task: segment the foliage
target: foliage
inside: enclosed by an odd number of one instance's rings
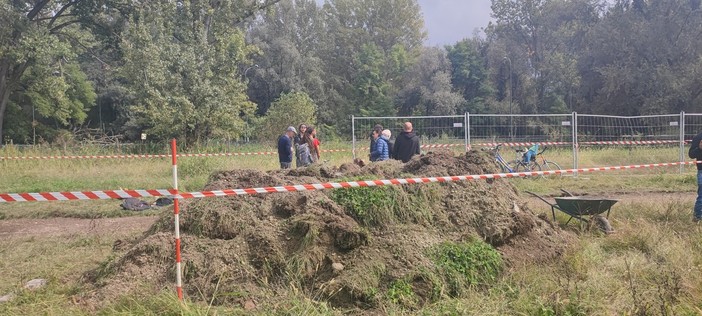
[[[409,306],[416,304],[416,297],[412,289],[412,285],[405,280],[395,280],[389,287],[387,291],[387,297],[393,304],[397,304]]]
[[[493,284],[496,280],[498,275],[502,272],[503,266],[501,255],[493,247],[479,239],[475,239],[470,241],[458,243],[448,242],[441,243],[432,250],[431,255],[435,263],[445,276],[445,279],[451,284],[452,290],[456,294],[460,293],[463,283],[469,286],[488,285]]]
[[[0,34],[0,81],[0,141],[4,140],[2,136],[5,129],[3,122],[25,125],[29,122],[35,127],[40,124],[48,124],[60,128],[74,127],[83,123],[86,118],[88,109],[93,106],[96,98],[93,87],[81,69],[78,57],[92,46],[92,38],[90,33],[77,27],[75,23],[81,22],[80,16],[76,19],[67,22],[66,16],[73,15],[72,8],[77,2],[67,1],[27,3],[20,1],[0,5],[0,14],[10,27],[4,27]],[[8,129],[13,140],[27,141],[32,137],[14,134],[24,129],[13,126]],[[6,116],[8,108],[12,108],[11,116]]]
[[[359,187],[340,190],[335,190],[331,191],[331,197],[334,201],[345,209],[347,213],[360,223],[367,226],[381,226],[392,219],[391,211],[393,206],[392,188],[386,187]]]
[[[256,136],[260,140],[264,142],[275,142],[280,135],[284,132],[286,127],[293,126],[297,129],[300,124],[304,123],[312,126],[316,126],[316,106],[311,98],[304,92],[283,93],[271,106],[266,116],[263,117]]]
[[[127,125],[131,132],[144,131],[156,139],[181,138],[187,144],[202,141],[210,137],[235,138],[242,134],[245,117],[253,115],[254,105],[247,100],[243,85],[237,73],[237,65],[245,62],[255,49],[245,43],[243,34],[239,30],[231,28],[228,23],[237,16],[237,1],[225,1],[215,4],[196,2],[182,4],[149,2],[140,7],[131,17],[121,44],[126,62],[121,71],[137,96],[138,103],[131,105],[129,109],[131,115]]]

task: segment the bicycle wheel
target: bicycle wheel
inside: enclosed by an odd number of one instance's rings
[[[532,172],[541,171],[541,166],[535,163],[525,163],[520,161],[516,166],[516,172]],[[526,176],[529,177],[541,177],[537,175],[538,176]]]
[[[541,163],[541,170],[546,171],[560,170],[562,169],[557,163],[549,161],[545,161],[542,165]],[[553,174],[549,175],[544,176],[546,177],[560,177],[563,175],[561,174]]]

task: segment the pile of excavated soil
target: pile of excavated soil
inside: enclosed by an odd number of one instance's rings
[[[190,200],[182,203],[181,224],[184,293],[192,299],[221,304],[274,305],[293,290],[315,300],[327,300],[333,307],[374,308],[376,293],[384,293],[395,280],[410,280],[414,292],[423,303],[437,298],[430,279],[422,275],[436,268],[428,253],[431,248],[445,241],[461,242],[478,237],[497,248],[508,265],[548,260],[562,253],[571,237],[528,209],[508,180],[497,179],[490,181],[469,181],[372,188],[368,190],[385,190],[395,204],[392,213],[371,226],[334,200],[334,190],[314,191]],[[372,163],[363,167],[352,164],[333,167],[323,165],[300,169],[265,172],[250,170],[235,170],[216,173],[211,176],[204,190],[274,186],[362,179],[379,179],[492,173],[497,171],[486,153],[470,152],[458,157],[445,153],[432,153],[415,157],[406,164],[395,161]],[[172,215],[166,214],[147,233],[104,268],[91,274],[88,279],[97,286],[91,299],[98,305],[135,290],[134,284],[149,284],[150,290],[173,289],[175,281],[174,246]],[[381,208],[370,207],[363,213],[372,216]]]

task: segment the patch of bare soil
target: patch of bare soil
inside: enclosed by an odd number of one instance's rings
[[[154,216],[139,216],[137,217],[107,218],[88,219],[68,218],[32,219],[18,219],[0,220],[0,238],[4,239],[11,238],[44,237],[51,237],[108,235],[117,237],[128,236],[145,231],[154,224],[158,217]]]
[[[532,261],[547,261],[562,253],[572,237],[531,211],[508,181],[498,179],[493,181],[470,181],[387,187],[386,193],[396,206],[392,215],[377,225],[365,225],[338,201],[331,190],[191,200],[183,203],[181,222],[184,291],[188,297],[216,304],[243,304],[252,300],[264,304],[277,304],[294,289],[315,300],[325,300],[334,306],[371,309],[377,306],[378,293],[386,293],[390,285],[397,280],[409,280],[421,303],[436,299],[435,284],[426,272],[437,270],[428,253],[432,248],[445,241],[460,242],[479,237],[496,247],[509,265]],[[470,152],[458,157],[445,153],[432,153],[415,157],[406,164],[394,161],[374,163],[361,167],[351,164],[335,167],[317,166],[301,169],[264,172],[252,170],[234,170],[213,174],[205,189],[211,190],[327,182],[342,179],[368,179],[477,174],[497,171],[486,153]],[[143,237],[130,245],[104,269],[91,273],[87,281],[97,287],[86,299],[97,306],[134,291],[134,284],[147,282],[155,290],[173,287],[175,281],[172,224],[172,216],[164,214]],[[364,214],[379,212],[371,207]]]

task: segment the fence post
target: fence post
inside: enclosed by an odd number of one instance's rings
[[[578,140],[578,113],[574,111],[573,112],[571,119],[572,123],[571,122],[571,127],[573,130],[572,135],[573,133],[573,169],[578,169],[578,147],[579,149]],[[574,177],[578,177],[578,172],[576,171],[572,173]]]
[[[465,152],[467,152],[471,149],[470,146],[470,133],[469,128],[470,130],[469,119],[469,112],[466,112],[464,116],[464,127],[465,147]]]
[[[175,237],[175,244],[176,266],[176,286],[178,298],[183,301],[182,283],[181,268],[181,244],[179,228],[179,199],[175,198],[173,202],[174,202],[174,215]],[[171,142],[172,165],[173,179],[173,188],[177,195],[178,191],[177,163],[176,146],[176,139],[174,138]]]
[[[685,112],[681,110],[680,114],[679,123],[679,142],[680,140],[679,148],[680,146],[679,155],[679,160],[681,163],[679,166],[679,172],[681,175],[684,171],[684,165],[682,164],[685,160]]]
[[[351,116],[352,122],[352,153],[353,159],[356,159],[356,154],[355,150],[356,146],[355,129],[355,116],[353,115]]]

